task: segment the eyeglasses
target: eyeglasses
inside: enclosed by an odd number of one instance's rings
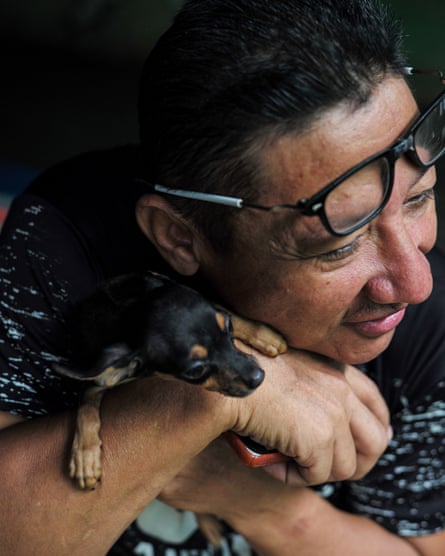
[[[406,153],[415,164],[425,170],[434,165],[445,152],[445,90],[433,102],[417,119],[404,136],[388,148],[362,161],[345,172],[308,199],[300,199],[294,204],[285,204],[266,206],[247,202],[242,198],[171,188],[158,184],[151,185],[156,192],[177,197],[218,204],[240,209],[247,208],[264,211],[276,211],[286,209],[294,210],[306,216],[318,216],[327,230],[333,235],[342,236],[349,234],[365,225],[381,213],[390,198],[393,189],[395,162]],[[408,66],[404,71],[406,75],[424,74],[437,76],[444,85],[445,78],[442,72],[419,70]]]

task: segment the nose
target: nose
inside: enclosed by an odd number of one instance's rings
[[[366,288],[368,297],[376,303],[383,304],[403,303],[412,304],[422,303],[430,294],[432,289],[432,278],[430,266],[425,254],[433,247],[435,236],[435,217],[427,221],[406,223],[402,219],[397,227],[392,221],[392,226],[388,225],[380,235],[380,240],[377,248],[379,252],[378,257],[380,264],[377,271],[368,282]]]
[[[250,389],[254,389],[258,387],[262,382],[264,380],[265,374],[263,370],[259,368],[256,368],[251,371],[244,379],[246,386]]]

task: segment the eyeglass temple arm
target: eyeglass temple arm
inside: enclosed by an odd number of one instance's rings
[[[204,201],[228,206],[236,208],[241,208],[245,205],[242,199],[234,197],[215,194],[209,194],[201,192],[170,188],[159,184],[153,184],[145,180],[136,177],[135,181],[151,187],[154,191],[165,194],[187,199]]]
[[[246,207],[266,211],[273,211],[280,208],[297,208],[293,205],[285,205],[265,206],[247,202],[240,198],[229,196],[199,192],[187,190],[169,188],[160,184],[153,184],[137,177],[135,181],[151,187],[154,191],[165,194],[188,199],[208,202],[240,209]]]
[[[441,83],[445,85],[445,76],[443,72],[439,70],[425,70],[412,67],[408,66],[407,66],[403,68],[405,74],[408,75],[427,75],[434,76],[438,77],[441,82]]]
[[[214,194],[209,194],[200,192],[169,188],[158,184],[153,185],[154,190],[158,192],[183,198],[186,198],[194,200],[205,201],[217,204],[238,208],[243,208],[243,200],[239,198]]]

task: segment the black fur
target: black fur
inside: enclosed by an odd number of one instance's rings
[[[71,351],[68,365],[55,365],[56,371],[71,378],[93,381],[107,388],[123,381],[158,373],[171,376],[175,378],[232,396],[246,396],[261,383],[265,375],[252,357],[242,353],[234,346],[231,332],[230,315],[218,310],[224,317],[224,330],[218,325],[215,308],[202,296],[191,288],[181,285],[162,275],[147,273],[118,276],[100,285],[92,295],[77,305],[67,318],[69,328],[72,332]],[[113,369],[119,370],[119,378],[105,380]],[[193,346],[200,346],[194,351]]]

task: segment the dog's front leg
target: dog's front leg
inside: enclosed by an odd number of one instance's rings
[[[287,343],[283,336],[265,324],[255,321],[248,320],[230,312],[234,337],[244,342],[266,355],[274,357],[287,351]]]
[[[197,522],[198,526],[202,533],[207,539],[210,543],[216,547],[221,546],[223,528],[222,524],[216,516],[210,514],[196,513],[195,515]]]
[[[94,386],[89,388],[85,391],[81,406],[78,409],[75,434],[72,448],[70,464],[70,477],[76,479],[81,489],[94,489],[101,478],[102,473],[101,458],[101,448],[102,442],[100,436],[101,421],[100,418],[100,406],[104,391],[104,387]]]

